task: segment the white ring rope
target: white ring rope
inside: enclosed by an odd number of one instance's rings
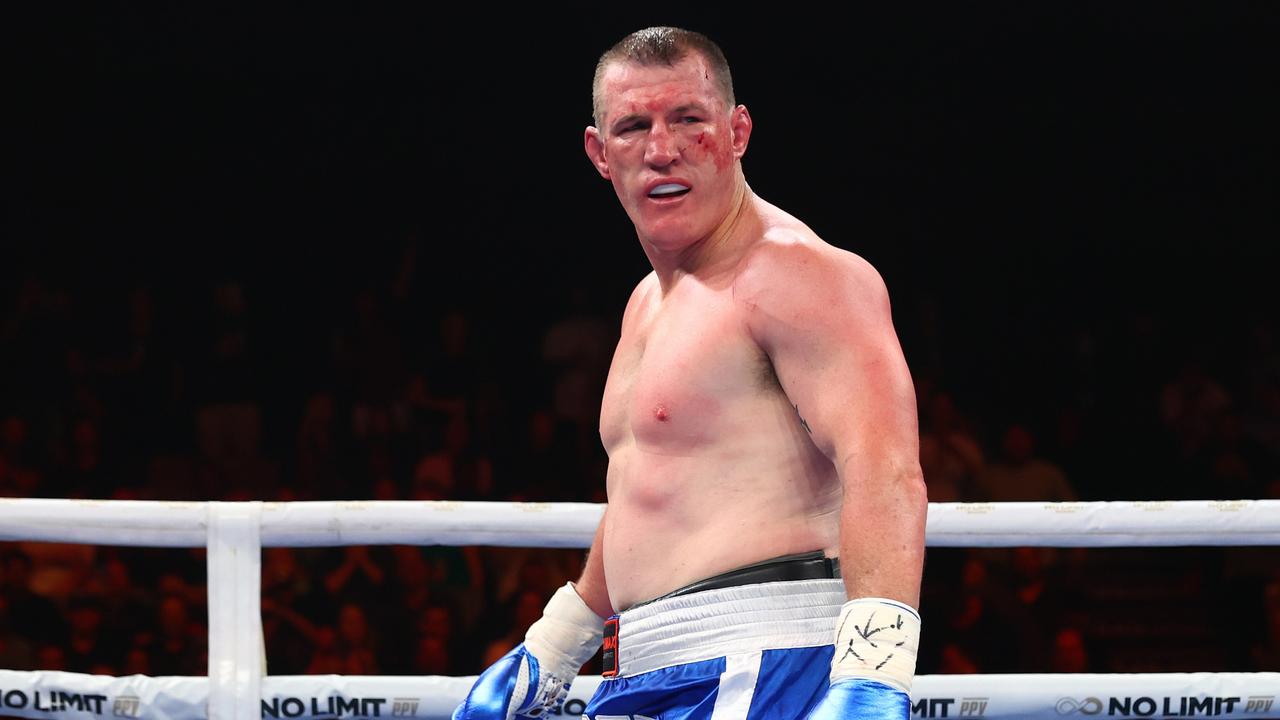
[[[328,676],[263,677],[259,602],[260,548],[388,544],[486,545],[587,548],[605,506],[569,503],[408,502],[190,503],[48,499],[0,499],[0,541],[34,541],[156,547],[207,547],[209,551],[209,678],[103,677],[54,672],[0,671],[0,714],[34,718],[138,717],[157,720],[376,717],[445,718],[470,685],[470,678],[371,678]],[[1270,717],[1280,713],[1280,673],[1107,675],[921,676],[915,683],[913,717],[1057,718],[1071,715],[1121,717]],[[1254,501],[930,504],[927,545],[957,547],[1057,546],[1072,547],[1280,545],[1280,500]],[[600,679],[582,678],[574,693],[589,693]]]
[[[1249,673],[938,675],[917,676],[912,686],[913,718],[966,718],[1052,720],[1067,717],[1183,717],[1266,718],[1280,714],[1280,673]],[[93,719],[105,717],[138,718],[142,720],[188,720],[202,716],[210,694],[208,678],[132,676],[117,678],[48,671],[24,672],[0,670],[0,713],[26,718]],[[317,719],[395,717],[445,720],[467,692],[475,677],[371,677],[367,676],[271,676],[262,680],[262,718]],[[575,680],[563,715],[578,718],[601,678],[583,676]]]
[[[930,503],[926,544],[935,547],[1001,547],[1024,546],[1080,547],[1280,545],[1280,500],[1053,503]],[[582,503],[506,503],[423,501],[261,503],[261,544],[265,547],[298,547],[372,544],[475,545],[570,548],[588,547],[605,506]],[[0,539],[155,547],[204,547],[207,543],[208,503],[44,499],[0,499]]]

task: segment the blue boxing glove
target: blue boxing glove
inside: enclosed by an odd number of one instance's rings
[[[879,598],[859,598],[845,603],[837,622],[835,648],[830,675],[831,686],[806,720],[907,720],[910,715],[910,686],[914,676],[921,623],[918,612],[903,603]]]
[[[572,584],[568,583],[557,591],[545,607],[543,616],[529,628],[524,641],[481,674],[466,698],[453,713],[452,720],[512,720],[516,718],[539,718],[561,706],[581,666],[594,655],[602,643],[603,622],[578,595]]]

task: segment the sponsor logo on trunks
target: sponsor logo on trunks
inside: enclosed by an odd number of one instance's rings
[[[614,615],[606,620],[603,627],[602,650],[602,662],[603,668],[602,677],[609,678],[616,677],[618,673],[619,633],[619,626],[620,616]]]
[[[1055,705],[1056,712],[1062,716],[1079,715],[1084,716],[1133,717],[1215,717],[1236,712],[1236,705],[1243,701],[1240,697],[1167,696],[1163,697],[1140,696],[1136,697],[1110,697],[1106,698],[1090,697],[1079,699],[1068,697],[1060,698]],[[1253,705],[1245,704],[1244,711],[1258,713],[1269,712],[1271,696],[1250,696],[1249,701]]]
[[[961,698],[921,698],[911,705],[911,716],[922,718],[939,718],[962,717],[980,718],[985,716],[985,712],[988,707],[989,697],[965,697]]]

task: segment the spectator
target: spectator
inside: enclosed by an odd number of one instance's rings
[[[1072,600],[1079,600],[1068,596],[1046,566],[1048,557],[1052,557],[1053,549],[1037,547],[1016,547],[1012,553],[1012,601],[1006,608],[1006,622],[1016,637],[1018,656],[1023,667],[1044,667],[1048,665],[1053,640],[1050,629],[1063,626]]]
[[[337,433],[337,414],[335,400],[331,393],[319,392],[308,399],[297,435],[297,486],[304,496],[321,499],[335,499],[348,497],[349,493],[341,476],[342,461],[339,452]]]
[[[103,609],[96,600],[86,597],[72,598],[69,607],[69,618],[70,634],[67,647],[66,660],[68,669],[74,672],[93,673],[96,668],[103,666],[112,667],[116,661],[114,638],[107,636],[103,627]],[[114,675],[115,671],[104,673]]]
[[[567,420],[575,430],[575,445],[589,441],[594,443],[604,385],[618,330],[600,317],[585,288],[579,286],[571,289],[571,309],[569,314],[554,323],[544,335],[542,345],[543,360],[554,370],[553,391],[553,406],[557,419]]]
[[[43,671],[69,671],[66,659],[66,651],[62,645],[44,645],[38,649],[37,653],[36,662],[37,667]]]
[[[478,659],[477,654],[458,641],[459,628],[452,610],[447,606],[438,604],[427,607],[422,614],[413,661],[415,665],[421,666],[426,662],[429,666],[422,671],[436,674],[443,672],[459,674],[470,672]],[[444,664],[442,669],[440,662],[441,658],[436,653],[444,653]]]
[[[447,422],[444,447],[439,451],[421,458],[417,464],[414,472],[412,496],[414,500],[432,500],[455,499],[473,500],[493,497],[493,468],[489,458],[477,452],[470,442],[470,427],[465,415],[454,415]]]
[[[1199,475],[1208,479],[1214,499],[1249,499],[1258,497],[1259,488],[1255,478],[1255,467],[1260,467],[1262,462],[1259,452],[1248,444],[1248,440],[1242,432],[1242,423],[1240,417],[1227,411],[1218,420],[1204,454],[1206,467]]]
[[[0,577],[0,587],[13,629],[24,631],[37,648],[48,644],[63,645],[67,638],[66,623],[56,604],[44,596],[32,592],[30,585],[31,581],[32,562],[29,556],[20,549],[9,549],[3,557],[3,573]]]
[[[150,610],[150,596],[140,583],[135,582],[129,565],[121,555],[118,549],[110,548],[104,550],[91,578],[84,589],[86,595],[100,603],[103,614],[110,619],[110,627],[107,635],[110,642],[118,646],[124,644],[137,633],[143,630],[144,618]]]
[[[31,447],[29,423],[23,418],[16,415],[10,415],[0,420],[0,494],[16,497],[27,497],[35,494],[41,483],[41,476],[35,465],[34,453]]]
[[[449,675],[455,672],[450,664],[450,657],[445,642],[440,638],[428,635],[424,635],[419,637],[413,663],[412,674],[419,675]]]
[[[507,498],[519,501],[568,501],[580,498],[580,494],[584,492],[578,479],[581,473],[575,452],[572,426],[566,432],[563,424],[558,422],[552,412],[546,409],[537,409],[529,417],[524,441],[507,473],[510,485]]]
[[[145,675],[149,676],[153,674],[149,655],[145,649],[141,647],[135,646],[130,648],[126,653],[124,662],[122,668],[122,675]]]
[[[1008,626],[1007,609],[1009,602],[1006,590],[992,579],[989,568],[980,555],[971,552],[963,562],[960,574],[959,592],[951,595],[946,604],[946,636],[950,641],[943,644],[939,664],[943,672],[1011,672],[1027,667],[1019,664],[1015,641]]]
[[[479,667],[487,667],[491,665],[522,641],[530,625],[541,617],[547,596],[533,590],[525,590],[518,594],[508,620],[506,631],[490,642],[483,655]]]
[[[1209,375],[1200,360],[1190,359],[1184,362],[1178,375],[1161,390],[1160,401],[1160,417],[1165,427],[1179,440],[1185,457],[1193,456],[1210,437],[1214,426],[1221,415],[1231,404],[1231,397],[1221,383]]]
[[[350,430],[358,452],[363,454],[363,466],[372,470],[375,477],[386,474],[395,463],[401,441],[410,431],[410,408],[402,395],[409,378],[400,336],[388,305],[393,300],[367,288],[357,292],[354,304],[354,324],[341,338],[339,348],[339,361],[351,398]],[[346,497],[363,497],[368,490],[353,492],[353,488],[344,488]]]
[[[342,674],[345,669],[344,655],[338,644],[338,634],[332,626],[323,626],[316,629],[314,636],[313,652],[306,668],[306,674],[314,675],[321,674]]]
[[[93,418],[79,418],[72,423],[71,445],[63,467],[57,474],[56,490],[58,496],[81,498],[107,498],[113,493],[116,480],[112,473],[104,467],[100,428]]]
[[[289,548],[268,548],[263,551],[262,605],[264,635],[273,671],[279,674],[296,674],[305,671],[312,649],[315,629],[306,621],[298,621],[301,617],[297,612],[314,615],[321,610],[313,598],[313,584],[304,567],[298,562],[295,549]]]
[[[1085,673],[1092,672],[1091,665],[1083,633],[1078,629],[1071,627],[1059,629],[1055,636],[1050,666],[1053,673]]]
[[[989,464],[978,474],[977,487],[985,499],[998,502],[1031,501],[1065,502],[1077,500],[1077,494],[1067,480],[1064,472],[1054,464],[1035,456],[1035,438],[1025,426],[1013,425],[1005,432],[1002,445],[1003,455],[999,462]]]
[[[203,623],[193,618],[187,601],[179,595],[169,594],[162,597],[157,610],[156,634],[149,644],[148,653],[153,665],[164,669],[164,674],[179,675],[204,675],[207,671],[205,654],[207,639],[207,629]]]
[[[367,617],[362,606],[354,603],[346,603],[339,609],[337,629],[337,647],[342,657],[343,674],[352,675],[377,675],[379,671],[377,641],[371,632]]]
[[[16,670],[29,670],[38,669],[33,665],[34,657],[33,650],[26,633],[28,629],[16,624],[10,611],[9,600],[5,594],[0,593],[0,668]]]
[[[342,562],[324,576],[324,588],[331,602],[337,602],[339,598],[348,601],[373,606],[380,603],[385,596],[387,576],[383,559],[384,552],[381,547],[372,549],[367,546],[348,546],[342,549]]]
[[[98,551],[98,546],[81,544],[24,542],[20,544],[21,551],[31,560],[27,586],[32,593],[47,598],[62,607],[73,594],[79,591],[90,577]]]
[[[920,459],[922,471],[927,488],[928,497],[931,502],[951,502],[974,501],[979,498],[971,487],[971,479],[964,464],[955,453],[945,451],[941,439],[935,434],[925,433],[920,436]]]
[[[1280,577],[1268,583],[1264,591],[1264,615],[1263,628],[1260,640],[1251,647],[1251,656],[1254,671],[1273,672],[1280,668]]]
[[[923,414],[921,437],[921,463],[932,501],[943,501],[951,497],[974,500],[971,489],[975,478],[985,465],[983,453],[966,419],[961,416],[950,394],[936,391],[930,398]],[[935,487],[939,496],[934,496]]]

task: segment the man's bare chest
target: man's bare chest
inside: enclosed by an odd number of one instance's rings
[[[737,422],[744,407],[778,390],[768,358],[750,336],[744,316],[726,293],[694,293],[660,307],[650,307],[624,330],[614,357],[604,395],[601,416],[601,434],[607,450],[629,440],[656,452],[682,453],[715,443]]]

